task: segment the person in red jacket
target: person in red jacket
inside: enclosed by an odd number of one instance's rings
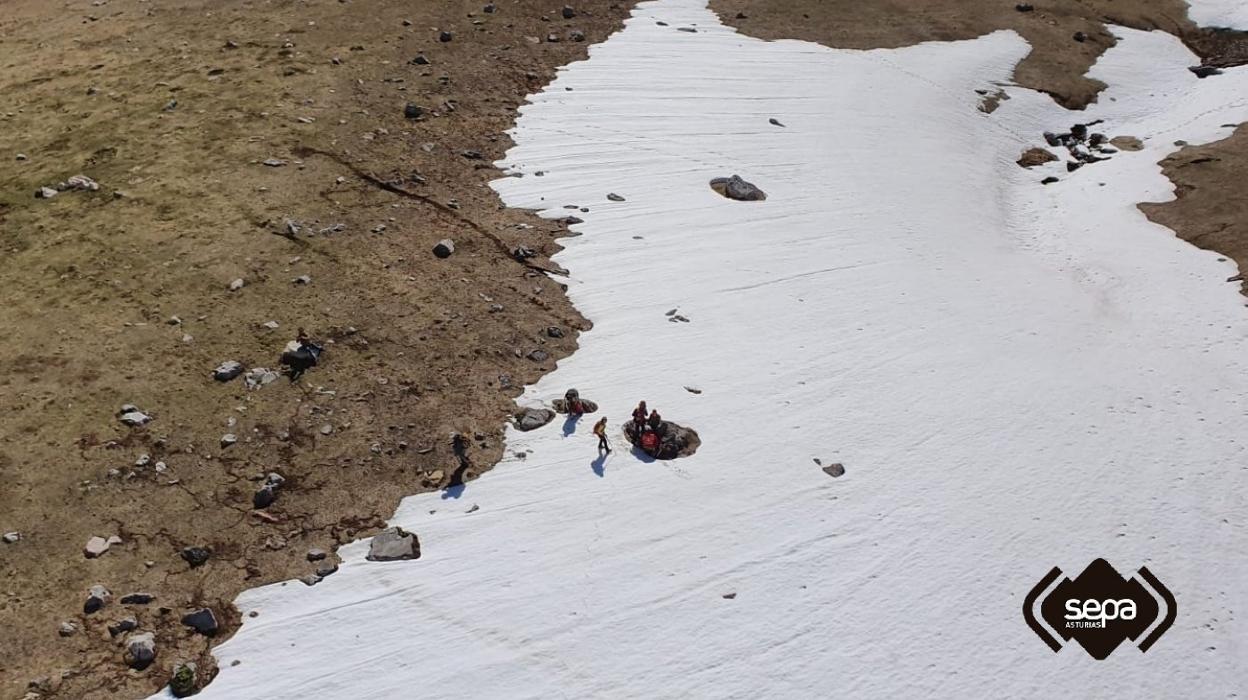
[[[643,399],[639,404],[637,408],[633,411],[632,416],[635,428],[639,436],[645,427],[647,416],[647,408],[646,403]]]

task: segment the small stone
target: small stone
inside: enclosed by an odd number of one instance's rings
[[[223,448],[231,446],[237,443],[238,439],[237,436],[231,433],[228,433],[223,435],[220,439],[220,444]]]
[[[1059,182],[1059,178],[1054,176],[1045,177],[1041,182],[1042,185],[1047,185]]]
[[[152,417],[138,410],[133,410],[129,411],[124,411],[119,415],[119,419],[123,424],[134,427],[143,426],[152,420]]]
[[[1088,38],[1085,32],[1079,31],[1074,34],[1073,37],[1074,41],[1081,43],[1085,42]]]
[[[136,670],[143,670],[152,664],[156,656],[155,635],[151,632],[131,635],[126,641],[125,661],[127,665]]]
[[[258,509],[263,509],[268,507],[276,501],[277,497],[277,492],[275,487],[271,485],[265,485],[256,491],[253,495],[253,508]]]
[[[574,42],[584,42],[586,37],[584,33],[578,30],[574,30],[569,32],[569,39]]]
[[[263,327],[270,330],[274,330],[279,329],[280,325],[276,320],[271,320],[262,324]]]
[[[17,155],[16,153],[16,160],[20,162],[23,162],[29,159],[27,155],[22,153],[18,153]]]
[[[614,202],[621,202],[626,201],[624,197],[615,193],[607,193],[607,199]]]
[[[77,633],[78,629],[77,625],[73,622],[65,621],[60,624],[58,631],[59,636],[64,637],[70,637]]]
[[[1189,67],[1189,71],[1196,75],[1197,78],[1203,79],[1209,77],[1223,74],[1223,71],[1217,67],[1201,65],[1202,66],[1197,66]]]
[[[305,285],[311,284],[312,280],[311,276],[305,274],[292,279],[292,284]]]
[[[97,584],[91,587],[83,608],[85,614],[91,614],[98,611],[110,602],[112,597],[111,593],[106,587]]]
[[[433,249],[433,252],[436,257],[443,259],[450,257],[455,250],[454,243],[451,239],[443,239],[437,243]]]
[[[229,283],[229,291],[237,291],[241,289],[245,286],[245,282],[243,278],[238,278]]]
[[[1042,165],[1046,163],[1058,160],[1058,157],[1049,151],[1043,148],[1036,147],[1024,151],[1020,158],[1016,161],[1019,166],[1026,168],[1030,168]]]
[[[844,475],[845,469],[841,463],[834,463],[827,466],[822,469],[826,474],[835,478]]]
[[[423,114],[423,109],[418,105],[409,102],[405,105],[404,112],[405,118],[412,120],[419,119]]]
[[[227,382],[239,376],[244,371],[244,367],[240,362],[234,361],[226,361],[217,366],[213,372],[213,378],[219,382]]]
[[[410,61],[415,65],[429,65],[430,61],[423,55],[418,55]]]
[[[297,579],[308,586],[313,586],[317,584],[321,581],[321,577],[314,574],[308,574]]]
[[[483,7],[483,11],[488,14],[493,14],[496,10],[496,6],[492,3],[487,4]]]
[[[334,428],[332,424],[325,423],[327,424],[322,425],[319,431],[322,435],[329,435],[334,432]]]
[[[542,362],[549,359],[549,355],[545,350],[537,349],[528,353],[527,357],[536,362]]]
[[[120,603],[124,605],[146,605],[151,603],[155,598],[152,594],[139,592],[126,595],[120,599]]]
[[[3,534],[2,539],[7,544],[15,544],[21,540],[21,534],[15,531],[11,531]]]
[[[172,693],[175,697],[182,698],[188,697],[194,694],[197,690],[197,668],[195,664],[190,662],[180,664],[176,667],[169,682],[169,686]]]
[[[775,118],[771,118],[768,120],[771,125],[782,127],[785,127],[785,125]]]
[[[562,17],[565,19],[571,19],[575,17],[576,13],[574,9],[570,6],[564,6],[561,11]]]
[[[167,325],[176,326],[181,325],[183,321],[179,316],[173,315],[166,321]]]
[[[36,190],[34,197],[38,199],[50,199],[57,196],[60,193],[56,190],[48,187],[41,187]]]
[[[339,568],[336,563],[326,561],[317,566],[315,573],[318,577],[324,578],[329,576],[336,572]]]
[[[249,390],[256,390],[268,385],[280,378],[280,374],[276,371],[260,367],[262,368],[254,368],[246,373],[244,377],[244,383]]]
[[[181,619],[181,623],[196,630],[197,632],[206,636],[213,636],[218,631],[219,627],[218,622],[213,611],[209,608],[203,608],[186,615]]]
[[[269,158],[262,162],[264,166],[271,167],[281,167],[286,165],[286,161],[280,159],[274,158]]]
[[[387,561],[416,559],[420,558],[420,548],[418,539],[415,534],[409,533],[398,527],[390,527],[377,534],[371,541],[369,552],[366,558],[370,561]]]
[[[139,625],[137,619],[131,616],[120,620],[115,623],[108,626],[110,636],[115,637],[122,633],[132,631],[138,628]]]
[[[441,31],[439,35],[439,42],[446,43],[452,41],[454,35],[449,31]]]
[[[307,560],[311,562],[320,561],[326,559],[328,553],[324,550],[319,548],[313,548],[308,550],[307,555]]]
[[[561,328],[557,326],[550,326],[545,331],[547,336],[551,338],[563,338],[565,334]]]
[[[1032,12],[1034,9],[1033,5],[1026,3],[1020,3],[1015,6],[1015,9],[1019,12]]]
[[[87,542],[84,548],[84,556],[90,559],[97,558],[107,552],[110,546],[109,541],[104,538],[97,536],[92,536]]]
[[[206,548],[193,546],[184,548],[179,555],[193,568],[199,567],[208,561],[211,556],[211,551]]]
[[[461,152],[461,156],[467,159],[474,160],[480,160],[484,157],[479,151],[473,150],[465,150]]]

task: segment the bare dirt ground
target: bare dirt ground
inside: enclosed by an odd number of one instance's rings
[[[1016,0],[879,0],[871,3],[854,0],[793,0],[786,2],[765,2],[761,0],[712,0],[711,5],[727,23],[750,35],[766,39],[802,39],[840,48],[868,49],[901,47],[921,42],[970,39],[996,30],[1014,29],[1032,45],[1032,53],[1017,67],[1014,78],[1018,85],[1043,92],[1068,109],[1081,110],[1094,101],[1104,84],[1084,77],[1089,67],[1116,41],[1107,25],[1115,24],[1138,29],[1166,31],[1180,38],[1209,67],[1229,67],[1248,64],[1248,33],[1195,26],[1188,17],[1185,0],[1032,0],[1030,11],[1020,11]],[[1242,185],[1248,175],[1248,131],[1241,127],[1232,138],[1197,148],[1187,148],[1162,162],[1166,175],[1176,184],[1177,202],[1140,205],[1147,215],[1195,245],[1223,253],[1248,271],[1248,201]]]
[[[564,226],[503,208],[487,186],[519,103],[620,24],[632,3],[584,0],[566,20],[558,3],[510,0],[485,13],[484,1],[296,0],[7,0],[0,15],[0,281],[5,294],[0,309],[0,532],[21,535],[0,549],[0,698],[34,697],[139,698],[163,685],[177,661],[197,661],[202,682],[214,673],[209,649],[237,627],[231,601],[244,588],[310,574],[309,547],[331,548],[376,530],[403,495],[471,479],[501,456],[501,428],[519,391],[575,348],[577,330],[588,327],[544,269]],[[965,38],[1012,26],[1037,47],[1016,78],[1073,108],[1086,105],[1100,87],[1082,75],[1112,40],[1102,21],[1176,31],[1214,65],[1239,61],[1224,37],[1187,24],[1181,0],[1054,0],[1022,14],[1008,1],[715,0],[726,19],[758,37],[809,39],[840,47],[868,48]],[[1234,139],[1181,153],[1165,162],[1181,198],[1148,213],[1193,240],[1245,261],[1244,201],[1237,191],[1248,143],[1241,130]],[[212,380],[211,370],[227,359],[270,369],[299,327],[326,343],[325,361],[294,384],[285,379],[256,390]],[[157,661],[145,671],[128,671],[108,626],[128,616],[156,635]],[[204,605],[215,610],[223,629],[211,640],[180,624],[181,616]],[[97,180],[101,190],[36,199],[32,193],[80,173]],[[268,471],[287,478],[276,504],[257,515],[251,497]],[[88,588],[97,583],[113,591],[112,603],[90,616],[82,611]],[[154,417],[144,428],[124,427],[116,415],[129,402]],[[98,559],[83,556],[88,537],[122,538]],[[211,550],[209,562],[193,569],[178,553],[190,545]],[[448,508],[471,508],[472,484],[448,491]],[[468,436],[466,473],[451,448],[452,431]],[[456,241],[451,258],[435,259],[430,249],[443,237]],[[156,596],[148,605],[122,605],[120,597],[139,590]],[[516,245],[538,253],[523,263],[510,254]]]
[[[632,4],[584,0],[566,20],[560,3],[508,0],[486,13],[483,0],[419,3],[390,0],[103,0],[7,0],[0,15],[0,304],[0,531],[21,536],[0,546],[0,698],[34,697],[139,698],[163,686],[177,661],[197,661],[202,681],[214,674],[208,649],[237,627],[231,601],[244,588],[312,573],[306,551],[353,540],[379,527],[404,495],[473,478],[502,455],[501,429],[520,390],[572,351],[586,322],[567,302],[547,259],[565,226],[504,208],[485,184],[500,174],[488,164],[503,154],[518,104],[618,26]],[[270,369],[300,327],[326,344],[325,361],[294,384],[285,378],[257,390],[212,380],[212,369],[227,359]],[[157,661],[144,672],[125,668],[122,633],[113,639],[106,627],[128,616],[156,635]],[[269,471],[287,479],[268,515],[252,512],[253,494]],[[179,623],[183,615],[207,605],[223,624],[212,640]],[[98,181],[99,192],[67,191],[45,200],[33,194],[79,173]],[[143,428],[126,427],[116,417],[122,404],[134,404],[155,418]],[[83,614],[88,588],[105,585],[114,599],[98,613]],[[82,553],[90,536],[122,538],[93,560]],[[178,553],[190,545],[211,550],[208,563],[193,569]],[[450,491],[446,508],[470,508],[472,485]],[[467,436],[467,471],[452,451],[451,432]],[[455,254],[440,260],[430,251],[443,237],[455,240]],[[119,598],[137,591],[156,596],[148,605],[122,605]],[[520,263],[510,253],[518,245],[537,254]]]

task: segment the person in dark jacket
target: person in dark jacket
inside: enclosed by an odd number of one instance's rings
[[[647,417],[647,407],[645,401],[641,401],[638,406],[633,412],[632,415],[634,426],[638,434],[642,432],[645,426]]]
[[[653,410],[649,415],[648,420],[648,425],[652,431],[659,432],[662,420],[657,410]]]

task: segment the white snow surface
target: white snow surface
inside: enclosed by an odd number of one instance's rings
[[[1148,222],[1134,204],[1171,199],[1173,188],[1156,165],[1178,139],[1203,143],[1229,134],[1221,125],[1248,119],[1248,72],[1240,68],[1201,82],[1186,69],[1195,58],[1170,35],[1127,30],[1091,73],[1111,87],[1086,114],[1067,112],[1042,95],[1013,87],[995,114],[982,114],[974,90],[1004,85],[1029,46],[1014,33],[868,52],[750,39],[722,26],[701,0],[661,0],[641,4],[623,30],[568,67],[524,108],[503,166],[518,174],[494,183],[507,204],[565,217],[567,203],[590,208],[557,260],[571,271],[569,294],[595,325],[574,355],[528,391],[521,403],[539,405],[575,386],[610,416],[615,452],[598,462],[588,416],[567,436],[560,420],[535,433],[509,433],[506,461],[458,494],[425,493],[405,499],[391,522],[419,534],[424,556],[413,562],[366,563],[367,541],[345,546],[341,571],[312,588],[293,582],[248,591],[237,604],[257,616],[215,651],[223,670],[201,698],[406,698],[1227,697],[1248,691],[1248,555],[1245,423],[1248,404],[1248,318],[1231,263]],[[1127,575],[1146,564],[1178,597],[1178,622],[1145,656],[1128,642],[1100,663],[1074,645],[1054,655],[1022,621],[1021,600],[1055,564],[1072,577],[1099,556]],[[1012,163],[1043,131],[1105,118],[1094,130],[1143,138],[1147,148],[1067,174],[1060,163],[1028,172]],[[639,398],[702,435],[697,455],[669,463],[639,461],[617,430]],[[767,191],[765,202],[733,202],[715,195],[707,181],[736,173]],[[825,475],[813,459],[846,465],[839,480]],[[691,322],[667,321],[673,307]]]
[[[1217,27],[1248,30],[1248,3],[1244,0],[1188,0],[1189,8],[1189,16],[1197,25],[1209,27]]]

